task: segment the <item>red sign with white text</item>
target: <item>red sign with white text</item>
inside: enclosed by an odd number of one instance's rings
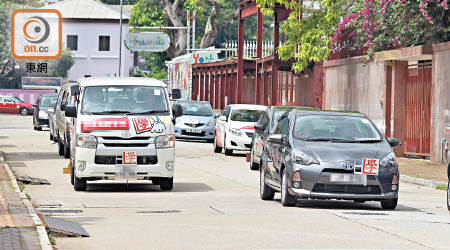
[[[90,120],[81,122],[81,132],[103,131],[108,130],[129,130],[129,121],[127,117],[123,117],[125,118],[103,118]]]
[[[378,175],[379,169],[379,159],[377,159],[363,158],[363,162],[362,171],[363,174],[372,175]]]

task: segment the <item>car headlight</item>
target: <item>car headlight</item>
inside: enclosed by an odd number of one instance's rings
[[[82,134],[78,136],[77,142],[77,146],[85,148],[96,149],[97,147],[98,141],[96,136],[84,134]]]
[[[320,164],[320,163],[311,156],[301,151],[297,150],[293,150],[292,153],[292,158],[295,163],[303,165]]]
[[[155,141],[155,145],[157,149],[167,148],[171,148],[175,147],[175,139],[174,135],[163,135],[156,137]]]
[[[47,119],[48,118],[48,114],[47,113],[43,111],[39,111],[38,115],[40,119]]]
[[[398,169],[398,165],[396,159],[395,153],[393,152],[391,152],[382,159],[379,163],[381,167],[380,166],[379,172],[382,172],[389,171],[394,174],[397,173]]]
[[[396,157],[394,152],[392,152],[387,155],[381,160],[380,160],[379,164],[382,166],[387,166],[394,165],[398,162],[396,162]]]
[[[237,136],[242,136],[242,132],[238,129],[230,128],[229,131],[230,132],[234,135]]]
[[[215,124],[215,119],[211,119],[207,124],[207,126],[214,126]]]

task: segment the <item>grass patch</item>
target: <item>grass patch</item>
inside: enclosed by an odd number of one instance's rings
[[[20,190],[23,191],[25,187],[25,184],[23,182],[19,181],[17,181],[18,185]]]
[[[56,241],[52,235],[50,234],[48,234],[49,240],[52,245],[56,245]]]
[[[435,188],[439,190],[447,190],[447,185],[445,184],[438,184]]]

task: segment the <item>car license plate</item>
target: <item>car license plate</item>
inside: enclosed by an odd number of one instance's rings
[[[185,130],[189,133],[195,133],[199,134],[202,133],[201,129],[187,129]]]
[[[362,184],[366,183],[366,179],[367,177],[366,175],[354,174],[331,174],[330,177],[330,181],[333,182],[339,182],[357,184]]]

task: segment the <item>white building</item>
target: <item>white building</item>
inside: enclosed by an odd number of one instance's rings
[[[73,55],[75,62],[69,72],[67,80],[77,80],[78,78],[92,76],[118,76],[119,68],[120,12],[110,6],[91,0],[68,0],[42,7],[46,9],[56,9],[60,11],[63,17],[62,30],[63,49],[70,49]],[[122,55],[121,76],[128,76],[133,66],[133,53],[127,50],[122,42]],[[128,30],[128,24],[129,16],[123,12],[122,39],[124,40]]]

